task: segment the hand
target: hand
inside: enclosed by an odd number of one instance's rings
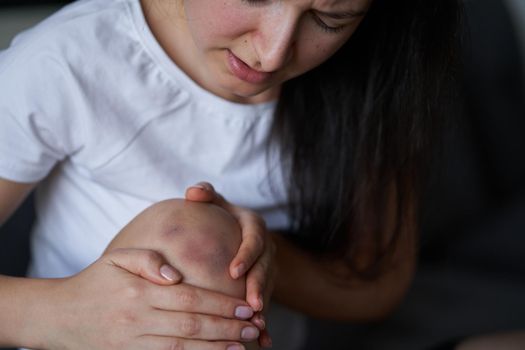
[[[230,264],[230,275],[235,279],[241,277],[246,273],[246,300],[254,310],[259,312],[254,317],[253,321],[261,330],[260,346],[271,347],[271,339],[265,330],[265,322],[262,314],[265,304],[269,301],[273,287],[273,283],[276,272],[274,264],[275,245],[267,231],[264,220],[258,215],[250,210],[236,206],[225,200],[223,196],[216,192],[211,184],[204,181],[186,189],[186,200],[202,202],[210,202],[220,206],[226,210],[236,218],[241,228],[242,236],[242,241],[238,252]]]
[[[232,345],[240,345],[239,341],[246,341],[255,339],[241,339],[241,332],[246,327],[253,327],[252,322],[235,320],[236,311],[240,306],[243,311],[251,310],[245,301],[181,283],[176,284],[180,278],[176,272],[164,263],[164,258],[154,251],[137,249],[115,249],[104,255],[90,266],[75,276],[60,281],[54,288],[52,302],[55,310],[52,323],[54,327],[47,333],[46,348],[61,349],[174,349],[223,350]]]

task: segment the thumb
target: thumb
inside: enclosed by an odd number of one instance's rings
[[[187,188],[185,194],[185,199],[187,200],[199,202],[213,202],[216,197],[216,193],[213,186],[207,182],[200,182]]]
[[[141,277],[151,282],[161,285],[170,285],[179,283],[182,279],[182,275],[173,267],[167,263],[162,255],[156,251],[143,249],[119,249],[121,248],[109,251],[103,256],[109,264],[123,269],[131,273]]]

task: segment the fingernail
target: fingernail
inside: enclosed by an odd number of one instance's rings
[[[235,310],[235,315],[237,318],[244,319],[248,319],[252,317],[253,315],[253,310],[251,307],[245,306],[238,306]]]
[[[247,340],[249,341],[254,340],[258,338],[260,333],[258,329],[254,327],[249,326],[242,329],[241,333],[241,337],[243,340]]]
[[[266,324],[265,321],[264,316],[261,315],[253,321],[260,330],[264,330],[266,328]]]
[[[200,184],[195,184],[189,187],[192,188],[203,190],[206,190],[206,187]]]
[[[233,278],[239,278],[244,272],[245,267],[244,263],[240,263],[235,269],[235,277]]]
[[[166,265],[162,265],[160,269],[160,273],[165,279],[173,282],[174,281],[178,280],[180,277],[180,276],[171,266],[164,264]]]
[[[241,345],[237,344],[232,344],[227,347],[227,350],[245,350],[245,347]]]

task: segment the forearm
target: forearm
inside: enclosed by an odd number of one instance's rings
[[[344,268],[342,264],[329,264],[310,254],[298,248],[279,235],[273,234],[274,241],[277,247],[276,258],[278,272],[275,285],[274,298],[278,301],[290,307],[313,317],[360,322],[377,320],[385,317],[398,305],[404,296],[411,282],[414,271],[415,261],[415,254],[409,254],[409,258],[397,259],[396,264],[387,269],[383,273],[373,280],[364,280],[346,270],[344,274],[336,274],[334,268]]]
[[[51,318],[54,314],[51,299],[53,286],[57,280],[41,279],[15,278],[0,275],[0,347],[25,347],[39,349],[44,349],[44,335],[51,332]]]

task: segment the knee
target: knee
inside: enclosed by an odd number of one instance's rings
[[[138,216],[117,235],[108,248],[134,248],[151,249],[161,252],[170,264],[179,270],[183,276],[183,282],[197,286],[229,294],[233,296],[244,297],[244,280],[233,280],[229,273],[229,266],[239,247],[241,239],[240,229],[236,221],[231,215],[221,208],[211,204],[190,202],[176,199],[160,202],[150,207]]]

